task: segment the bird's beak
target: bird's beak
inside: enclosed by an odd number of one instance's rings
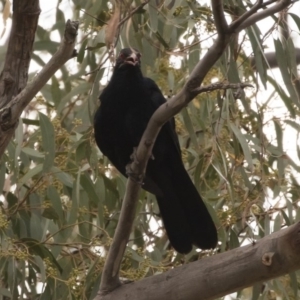
[[[133,52],[129,57],[127,57],[125,61],[124,62],[124,63],[134,65],[132,66],[136,66],[139,62],[139,60],[137,54]]]

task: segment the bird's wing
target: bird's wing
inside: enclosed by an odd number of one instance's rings
[[[193,244],[203,249],[215,248],[217,241],[217,234],[215,226],[209,213],[201,197],[196,189],[183,165],[178,138],[175,129],[174,117],[163,126],[154,146],[153,150],[154,156],[154,160],[150,160],[147,167],[146,177],[156,184],[163,196],[156,195],[162,218],[170,240],[174,248],[181,253],[186,253],[190,252]],[[146,84],[151,92],[151,102],[157,108],[165,102],[163,95],[155,83],[149,79],[145,79]]]
[[[155,110],[160,106],[165,103],[166,103],[166,101],[161,91],[157,85],[152,79],[144,77],[144,83],[147,90],[150,94],[150,98],[152,103]],[[179,142],[178,137],[176,133],[175,126],[175,120],[176,119],[172,118],[165,124],[164,129],[164,130],[170,136],[179,154],[181,155],[180,145]]]

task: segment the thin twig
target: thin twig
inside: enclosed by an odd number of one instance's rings
[[[206,92],[211,92],[216,90],[237,89],[241,88],[243,89],[247,87],[255,88],[254,87],[254,86],[250,84],[246,83],[236,83],[238,84],[232,83],[215,83],[206,86],[202,86],[193,90],[193,93],[197,93],[198,94]]]
[[[106,23],[105,21],[94,16],[90,14],[86,11],[82,9],[79,10],[81,11],[89,16],[94,19],[98,21],[103,23],[103,24],[107,25],[107,21]]]
[[[267,17],[279,12],[284,9],[286,8],[294,2],[290,0],[281,0],[271,7],[267,8],[264,10],[254,14],[250,16],[239,25],[239,26],[235,28],[234,27],[235,31],[240,31],[250,26]],[[272,1],[271,1],[272,3],[274,2]]]
[[[122,26],[122,24],[124,24],[128,19],[132,17],[133,13],[134,14],[150,2],[150,0],[145,0],[145,1],[131,11],[130,12],[126,17],[119,22],[118,27]]]
[[[258,0],[255,4],[251,9],[247,11],[237,19],[233,22],[230,25],[230,30],[235,30],[235,28],[237,28],[247,19],[255,13],[256,13],[256,11],[262,7],[263,0]]]

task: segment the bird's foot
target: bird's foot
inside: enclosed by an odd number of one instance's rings
[[[137,147],[134,147],[133,150],[133,152],[130,157],[131,161],[133,161],[137,163],[138,165],[139,163],[139,161],[137,157]],[[155,158],[153,154],[151,154],[150,158],[151,160],[155,160]]]
[[[134,172],[131,168],[131,163],[130,163],[126,165],[126,173],[129,178],[135,182],[141,185],[143,184],[143,176],[144,178],[143,174],[138,174]]]
[[[134,162],[137,164],[139,164],[139,161],[137,157],[137,147],[134,147],[133,150],[133,152],[130,157],[131,161],[130,163],[126,165],[126,172],[127,176],[135,182],[141,185],[143,184],[143,174],[138,174],[133,171],[131,167],[131,163]]]

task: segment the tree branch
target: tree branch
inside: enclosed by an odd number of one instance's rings
[[[106,258],[101,280],[101,288],[99,294],[100,296],[104,296],[122,284],[119,279],[119,272],[121,264],[129,237],[131,232],[136,212],[136,206],[139,201],[132,201],[132,199],[138,199],[139,194],[140,190],[140,185],[129,178],[127,181],[126,191],[123,202],[118,224],[114,236],[113,241],[109,250],[107,258]],[[119,226],[120,223],[123,226]]]
[[[76,52],[74,49],[79,22],[67,20],[64,37],[58,50],[37,76],[22,90],[21,86],[18,95],[11,95],[11,97],[16,96],[9,101],[8,93],[4,94],[5,100],[1,99],[0,103],[5,103],[6,105],[0,109],[0,157],[2,156],[13,134],[19,118],[23,110],[58,69],[71,58],[76,56]],[[14,35],[18,35],[18,32],[11,32],[12,40]],[[10,72],[8,67],[3,73]],[[9,47],[7,53],[13,50]],[[5,79],[0,78],[5,82]],[[7,89],[4,89],[5,93]]]
[[[217,31],[218,34],[221,34],[227,31],[228,29],[228,24],[227,24],[224,12],[223,1],[217,0],[212,0],[212,10]]]
[[[235,24],[233,27],[234,30],[239,31],[240,31],[250,26],[267,17],[279,12],[280,11],[286,8],[291,4],[294,2],[291,0],[280,0],[282,1],[278,1],[277,4],[273,5],[273,6],[266,9],[262,11],[252,15],[238,26],[238,27],[235,28]],[[230,25],[230,30],[232,25]]]
[[[253,85],[245,83],[239,83],[235,84],[231,83],[223,83],[219,82],[217,83],[212,84],[205,86],[203,86],[199,87],[194,90],[193,89],[193,93],[197,93],[198,94],[206,92],[211,92],[213,91],[223,89],[221,90],[232,89],[243,89],[247,87],[254,87]]]
[[[21,0],[15,0],[13,3],[13,8],[12,27],[5,59],[3,71],[0,76],[0,150],[0,157],[1,157],[17,125],[17,120],[6,124],[5,120],[10,118],[9,112],[5,113],[1,111],[2,108],[9,104],[13,97],[17,95],[26,85],[28,78],[28,71],[36,29],[40,12],[39,1],[37,0],[30,0],[26,2]]]
[[[118,25],[118,27],[120,27],[130,18],[137,12],[140,10],[151,1],[149,0],[144,0],[144,2],[143,2],[138,6],[131,11],[130,11],[128,15],[121,20]]]
[[[300,222],[287,228],[264,237],[254,244],[242,247],[178,267],[161,274],[146,278],[140,281],[124,285],[102,298],[97,297],[94,299],[111,300],[117,299],[120,300],[149,300],[182,299],[188,300],[192,299],[203,300],[211,300],[252,285],[255,283],[262,282],[285,274],[300,269]]]
[[[255,13],[256,13],[256,11],[262,7],[263,2],[262,0],[258,0],[252,8],[237,19],[230,25],[230,29],[233,30],[238,27],[251,16]]]

